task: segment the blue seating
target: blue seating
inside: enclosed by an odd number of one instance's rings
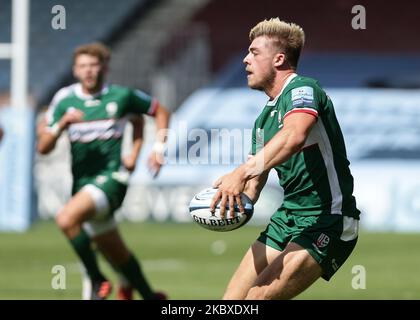
[[[42,101],[50,95],[51,90],[55,90],[56,88],[70,72],[72,52],[75,46],[92,41],[106,41],[111,34],[134,12],[146,4],[149,0],[120,0],[117,4],[112,0],[91,1],[73,0],[62,0],[58,2],[53,0],[44,0],[40,1],[30,1],[30,40],[29,63],[30,70],[29,79],[29,89],[38,101]],[[11,15],[11,0],[0,0],[0,42],[10,42]],[[57,4],[63,5],[66,10],[66,30],[54,30],[51,25],[51,21],[54,16],[51,12],[52,7]],[[9,62],[0,60],[0,90],[4,91],[9,88],[10,68],[6,67]]]

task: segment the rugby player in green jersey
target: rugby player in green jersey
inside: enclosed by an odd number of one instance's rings
[[[49,153],[54,147],[58,138],[63,131],[67,130],[71,145],[73,185],[72,190],[72,197],[58,213],[55,220],[68,239],[81,260],[92,283],[92,299],[105,299],[111,293],[111,285],[99,269],[91,244],[92,239],[98,248],[140,294],[145,299],[164,299],[162,294],[154,292],[146,280],[136,259],[125,245],[118,231],[113,215],[116,209],[120,207],[126,193],[129,173],[121,159],[122,137],[125,125],[133,115],[139,116],[145,114],[155,118],[157,130],[155,146],[148,160],[148,164],[153,174],[157,175],[163,163],[163,149],[170,116],[169,112],[155,99],[140,91],[104,83],[110,56],[109,50],[103,45],[95,43],[78,47],[74,53],[73,72],[79,82],[58,91],[55,96],[47,112],[47,127],[39,134],[37,150],[43,154]]]
[[[353,194],[353,178],[349,168],[343,136],[335,114],[332,102],[316,80],[296,74],[297,65],[304,42],[304,31],[297,25],[275,18],[258,23],[250,32],[250,47],[244,61],[247,73],[248,87],[265,92],[270,99],[254,123],[251,154],[248,161],[231,172],[215,181],[218,191],[213,199],[211,210],[220,200],[221,214],[226,214],[226,205],[232,213],[235,202],[243,212],[239,194],[243,191],[256,203],[271,169],[275,170],[284,192],[284,202],[272,216],[268,225],[248,250],[226,289],[223,299],[291,299],[306,289],[320,277],[329,280],[351,254],[357,242],[359,214]]]

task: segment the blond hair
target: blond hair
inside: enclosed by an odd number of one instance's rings
[[[105,64],[109,62],[111,54],[110,55],[110,51],[104,44],[97,42],[93,43],[91,43],[83,45],[80,46],[75,49],[73,55],[73,62],[75,62],[77,57],[80,55],[85,54],[97,57],[102,64]]]
[[[283,21],[278,18],[270,18],[272,19],[261,21],[251,29],[249,36],[251,43],[256,38],[262,36],[266,36],[273,40],[277,49],[284,52],[287,60],[292,68],[296,69],[301,51],[305,40],[305,35],[303,29],[299,25]]]

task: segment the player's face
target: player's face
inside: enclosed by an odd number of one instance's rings
[[[75,76],[86,90],[89,91],[100,89],[103,83],[106,68],[100,61],[98,57],[86,54],[81,54],[76,57],[73,69]]]
[[[253,89],[265,91],[266,89],[271,87],[274,81],[276,70],[273,63],[276,52],[274,50],[270,39],[264,36],[261,36],[254,39],[249,47],[247,56],[243,60],[246,66],[248,86]]]

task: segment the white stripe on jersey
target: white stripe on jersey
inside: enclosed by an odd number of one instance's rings
[[[74,123],[71,124],[68,129],[69,138],[71,142],[76,142],[87,143],[91,142],[95,140],[107,140],[113,138],[118,138],[122,137],[124,132],[125,126],[128,120],[128,117],[124,117],[118,120],[112,119],[107,119],[91,121]]]
[[[339,183],[337,172],[335,168],[333,155],[331,143],[328,137],[327,133],[323,124],[322,119],[318,119],[322,121],[316,122],[311,131],[305,143],[304,148],[314,144],[318,144],[320,151],[322,155],[327,172],[328,179],[332,198],[331,213],[342,215],[342,201],[343,197]]]

